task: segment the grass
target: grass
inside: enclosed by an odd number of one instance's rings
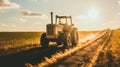
[[[115,47],[114,51],[115,50],[119,50],[115,48],[120,48],[120,30],[115,30],[113,33],[113,35],[109,44],[111,44],[112,47]]]
[[[0,49],[2,49],[6,50],[10,48],[14,48],[23,47],[29,45],[36,45],[34,44],[39,45],[40,43],[40,37],[42,33],[43,32],[0,32]]]
[[[111,53],[114,58],[114,62],[115,61],[120,64],[120,29],[116,30],[114,30],[113,35],[109,43],[110,47],[110,49],[109,50],[113,53]]]

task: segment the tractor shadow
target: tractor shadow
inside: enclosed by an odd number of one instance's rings
[[[51,57],[51,55],[55,54],[55,53],[60,51],[64,51],[65,48],[55,46],[51,46],[47,48],[42,48],[42,47],[30,49],[26,51],[19,52],[15,54],[13,54],[2,56],[0,58],[0,67],[9,67],[7,66],[12,67],[25,67],[25,63],[29,63],[34,65],[43,61],[45,57]]]

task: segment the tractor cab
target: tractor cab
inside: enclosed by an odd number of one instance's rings
[[[61,24],[63,27],[63,32],[70,31],[69,28],[70,30],[73,25],[74,27],[74,24],[72,24],[72,17],[70,16],[60,16],[56,15],[56,19],[55,24],[60,26]]]
[[[72,17],[70,16],[60,16],[56,15],[56,20],[55,24],[58,24],[65,25],[63,24],[72,25]]]

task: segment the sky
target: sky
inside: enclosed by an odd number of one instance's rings
[[[46,24],[49,24],[51,20],[50,19],[50,12],[53,12],[55,17],[55,15],[66,15],[68,16],[71,15],[73,19],[73,22],[77,28],[81,31],[101,30],[108,28],[113,29],[115,29],[120,28],[120,0],[0,0],[0,32],[5,31],[45,31],[46,29]]]

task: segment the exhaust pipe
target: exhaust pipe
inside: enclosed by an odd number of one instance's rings
[[[53,12],[51,12],[51,24],[53,24]]]

